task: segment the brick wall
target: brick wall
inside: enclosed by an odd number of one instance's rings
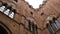
[[[45,2],[43,6],[42,4],[42,7],[36,10],[31,7],[28,3],[23,0],[18,0],[18,2],[14,3],[13,1],[15,0],[8,1],[10,0],[1,0],[4,2],[8,3],[8,7],[9,5],[13,5],[13,8],[16,9],[16,12],[13,19],[10,18],[4,14],[0,12],[0,21],[3,23],[11,30],[12,34],[33,34],[33,32],[32,32],[25,27],[25,21],[24,23],[25,19],[25,18],[29,18],[31,20],[35,22],[38,27],[38,34],[49,34],[49,32],[47,28],[46,27],[46,20],[48,16],[53,15],[58,16],[60,13],[60,1],[59,3],[60,0],[56,1],[58,0],[47,0],[46,4]],[[0,4],[1,6],[1,2]],[[59,19],[58,18],[58,20],[59,20]]]

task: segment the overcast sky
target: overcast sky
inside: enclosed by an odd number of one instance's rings
[[[43,0],[24,0],[27,2],[31,5],[32,5],[34,9],[40,8],[39,7],[39,5],[43,3]]]

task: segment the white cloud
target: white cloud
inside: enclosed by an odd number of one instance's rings
[[[43,3],[44,0],[24,0],[27,2],[31,5],[32,5],[34,9],[39,8],[39,5]]]

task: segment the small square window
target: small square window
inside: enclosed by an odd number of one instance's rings
[[[8,16],[11,18],[15,17],[14,16],[14,12],[13,12]]]

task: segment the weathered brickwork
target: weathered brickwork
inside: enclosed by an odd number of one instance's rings
[[[60,22],[60,17],[59,16],[60,16],[60,0],[48,0],[46,2],[44,2],[44,4],[39,9],[34,9],[26,2],[24,0],[19,0],[16,2],[14,0],[0,0],[0,7],[2,5],[2,3],[7,3],[7,6],[12,6],[12,10],[15,9],[16,11],[14,11],[14,17],[13,18],[11,18],[3,13],[3,12],[0,12],[0,22],[2,22],[0,23],[1,26],[4,27],[4,29],[6,29],[7,32],[8,32],[8,34],[50,34],[50,32],[48,31],[48,29],[46,25],[47,25],[47,19],[49,16],[52,16],[55,17],[55,16],[58,17],[57,19]],[[38,29],[35,31],[35,33],[34,33],[34,31],[30,29],[30,26],[28,26],[29,22],[31,23],[32,22],[35,26],[37,26],[36,28]],[[59,30],[55,34],[60,34],[60,31]],[[3,23],[2,25],[1,23]],[[4,25],[6,25],[6,27]],[[3,25],[3,24],[5,24]],[[7,29],[7,28],[9,28]],[[8,30],[8,29],[10,29]],[[31,24],[30,24],[31,25]],[[32,26],[33,27],[33,26]]]

